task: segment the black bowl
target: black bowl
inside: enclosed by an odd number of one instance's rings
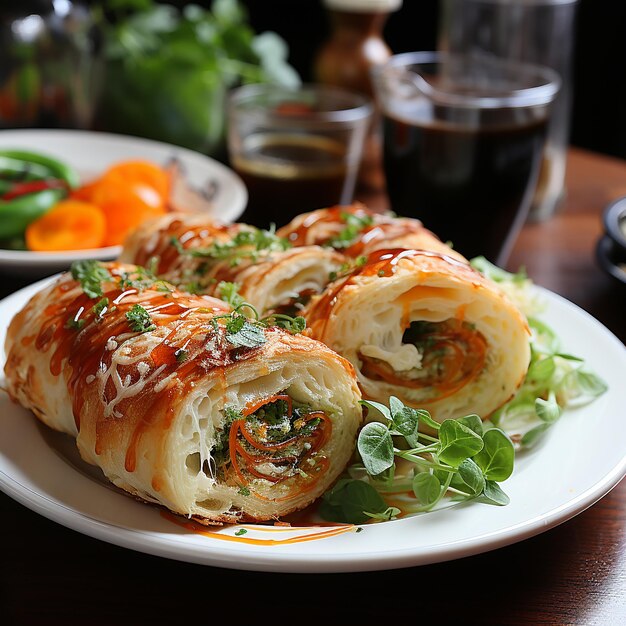
[[[616,249],[613,252],[613,256],[617,253],[624,257],[626,261],[626,197],[622,197],[608,205],[604,212],[603,220],[606,234],[613,242]]]
[[[626,252],[621,248],[617,244],[610,236],[604,235],[598,242],[596,249],[596,255],[598,262],[604,271],[626,286]]]

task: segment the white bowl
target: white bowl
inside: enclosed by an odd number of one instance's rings
[[[44,153],[60,160],[75,168],[84,180],[95,178],[116,162],[132,159],[144,159],[163,165],[172,158],[178,159],[184,170],[187,179],[193,187],[205,188],[209,185],[215,190],[211,202],[209,215],[222,222],[232,222],[242,214],[247,202],[247,190],[240,178],[231,170],[217,161],[199,153],[169,144],[133,137],[88,131],[27,129],[0,131],[0,149],[22,149]],[[43,276],[67,269],[73,261],[87,259],[112,260],[120,254],[121,245],[101,248],[58,252],[35,252],[0,249],[0,272],[33,276]]]

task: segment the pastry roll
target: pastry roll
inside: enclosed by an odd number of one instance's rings
[[[395,395],[408,405],[427,409],[440,421],[473,413],[486,417],[511,398],[525,377],[529,362],[529,330],[524,316],[495,285],[466,264],[451,257],[428,251],[392,249],[373,252],[364,264],[350,275],[331,284],[323,295],[313,299],[304,312],[312,336],[320,340],[353,363],[363,396],[386,404],[390,395]]]
[[[74,436],[83,459],[100,467],[110,481],[135,496],[209,523],[275,519],[312,502],[338,477],[351,455],[361,418],[360,397],[351,365],[318,341],[248,321],[217,299],[184,294],[131,265],[86,263],[37,293],[11,323],[6,340],[7,360],[5,371],[9,395],[50,427]]]
[[[332,249],[315,246],[292,248],[288,242],[272,233],[241,224],[221,225],[209,221],[206,217],[182,215],[170,216],[145,224],[132,234],[126,243],[120,261],[152,267],[158,276],[186,291],[220,296],[220,281],[237,283],[240,296],[255,307],[261,314],[277,311],[297,312],[313,294],[319,294],[330,281],[330,276],[346,264],[348,258]]]
[[[285,238],[294,246],[317,245],[332,247],[353,258],[382,249],[402,248],[409,249],[422,249],[441,253],[464,261],[464,257],[442,242],[418,220],[377,213],[367,209],[364,205],[357,203],[349,206],[337,206],[299,215],[288,224],[277,231],[278,235]]]

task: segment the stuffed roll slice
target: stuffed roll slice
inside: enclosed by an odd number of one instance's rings
[[[222,282],[236,283],[239,295],[263,314],[274,311],[298,311],[312,295],[321,292],[342,267],[349,265],[348,258],[332,249],[313,246],[294,248],[284,239],[271,232],[240,224],[225,226],[212,223],[205,218],[180,215],[174,218],[170,216],[145,225],[131,236],[125,246],[121,259],[150,267],[159,277],[177,285],[181,290],[224,297]]]
[[[352,454],[356,433],[361,420],[360,397],[351,365],[319,342],[248,320],[217,299],[183,294],[130,265],[86,263],[36,294],[10,324],[6,344],[8,356],[5,371],[10,396],[37,415],[47,425],[75,437],[82,458],[98,466],[115,485],[144,500],[209,523],[276,519],[313,501],[337,478]]]
[[[305,311],[311,334],[348,359],[354,365],[364,397],[385,403],[391,394],[414,407],[427,409],[439,420],[477,413],[485,418],[512,397],[524,378],[529,364],[529,330],[524,316],[496,286],[466,264],[450,257],[431,252],[395,249],[372,253],[365,264],[347,277],[333,283],[321,297],[314,298]]]

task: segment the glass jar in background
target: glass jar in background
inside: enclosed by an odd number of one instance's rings
[[[0,128],[33,127],[62,128],[89,128],[92,124],[101,76],[101,62],[99,56],[99,34],[89,7],[73,0],[21,0],[20,2],[6,3],[0,10]]]
[[[228,115],[228,147],[230,163],[245,182],[249,192],[249,203],[241,221],[264,227],[272,223],[283,225],[300,213],[340,203],[349,203],[352,199],[365,136],[372,115],[372,105],[367,97],[345,90],[323,86],[311,85],[295,89],[264,84],[256,84],[238,88],[230,95]]]
[[[372,66],[384,63],[391,55],[391,51],[383,38],[383,28],[390,13],[399,9],[403,0],[323,0],[323,4],[327,8],[331,25],[331,36],[322,46],[316,56],[314,64],[315,79],[321,83],[340,87],[369,95],[374,94],[369,71]]]
[[[569,137],[572,93],[571,78],[576,7],[578,0],[442,0],[438,49],[459,54],[491,55],[501,58],[547,66],[555,70],[561,77],[562,87],[553,105],[547,132],[547,139],[537,185],[530,211],[529,217],[536,220],[545,219],[554,213],[563,198],[567,148]]]

